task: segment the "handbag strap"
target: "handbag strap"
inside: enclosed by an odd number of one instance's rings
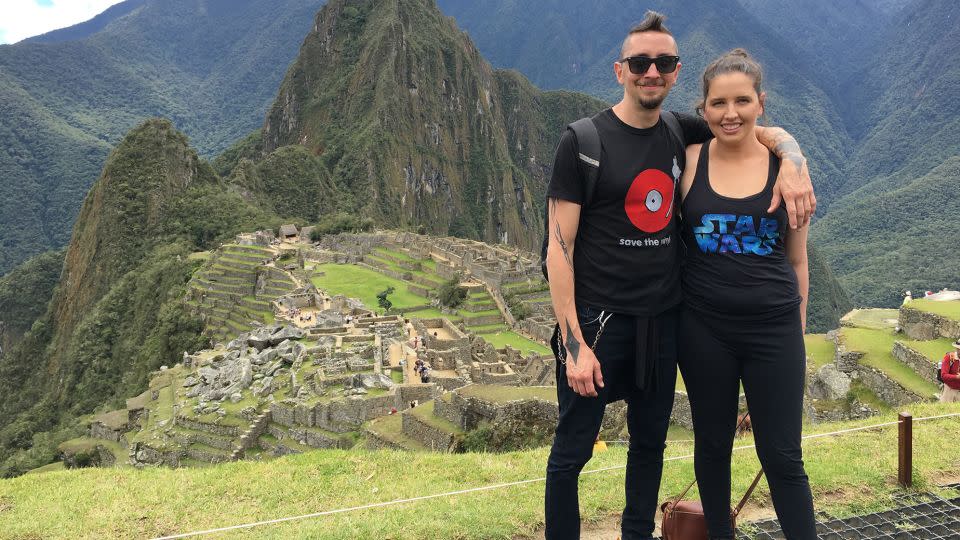
[[[763,472],[761,468],[761,470],[741,502],[736,509],[735,514],[739,512],[740,509],[749,497],[759,480]],[[696,478],[673,500],[672,506],[676,506],[696,483]],[[749,417],[749,411],[740,420],[734,430],[735,434],[743,424]]]
[[[754,479],[752,483],[736,507],[733,512],[734,518],[738,515],[756,487],[764,473],[762,467]]]

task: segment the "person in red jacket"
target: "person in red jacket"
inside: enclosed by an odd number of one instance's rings
[[[960,338],[952,344],[956,351],[949,352],[944,356],[941,367],[941,377],[944,383],[944,387],[940,399],[941,402],[960,402],[960,357],[957,356],[960,351]]]

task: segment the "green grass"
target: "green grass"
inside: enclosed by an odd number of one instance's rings
[[[455,454],[352,450],[323,450],[261,462],[243,461],[199,469],[93,469],[53,472],[0,481],[0,529],[4,538],[146,538],[228,526],[541,477],[549,448],[499,454]],[[448,539],[473,540],[530,536],[543,525],[543,483],[535,483],[259,527],[230,536],[264,539],[319,538],[338,540],[361,538]],[[891,427],[805,442],[804,458],[818,510],[842,516],[894,507],[897,456],[896,427]],[[960,435],[960,419],[914,423],[914,477],[916,490],[929,490],[942,474],[956,471],[955,448]],[[589,523],[620,512],[624,504],[623,484],[626,447],[613,444],[607,451],[595,454],[585,470],[611,467],[615,469],[580,478],[581,516]],[[665,463],[660,500],[675,492],[694,475],[690,458]],[[742,493],[759,465],[752,449],[735,452],[733,463],[733,493]],[[960,404],[919,404],[911,409],[915,417],[960,412]],[[822,432],[889,421],[892,415],[865,421],[817,426],[816,431]],[[689,443],[667,445],[666,457],[689,455]],[[754,500],[770,500],[766,482],[761,482]],[[749,436],[734,443],[739,447],[753,444]]]
[[[482,338],[496,347],[501,348],[508,345],[524,354],[531,352],[541,355],[550,354],[551,350],[546,346],[511,331],[504,331],[493,334],[483,334]]]
[[[33,474],[40,474],[48,472],[58,471],[62,471],[67,470],[63,462],[56,462],[31,470],[24,474],[28,475]]]
[[[905,345],[919,352],[931,360],[931,362],[939,362],[947,352],[955,350],[952,345],[952,340],[944,338],[926,341],[906,340],[901,340]]]
[[[912,369],[896,360],[892,355],[892,349],[895,336],[892,332],[884,330],[874,330],[862,328],[841,328],[841,338],[848,350],[865,352],[862,363],[881,370],[907,389],[921,396],[929,397],[938,392],[938,388],[932,383],[920,377]]]
[[[890,405],[880,399],[873,391],[868,388],[859,380],[852,380],[850,388],[850,396],[857,399],[861,402],[882,413],[888,412],[892,410]]]
[[[466,318],[476,318],[483,317],[487,316],[500,315],[499,310],[495,309],[483,311],[476,312],[472,312],[465,310],[458,310],[458,314]]]
[[[324,264],[316,268],[326,275],[313,277],[312,281],[315,286],[333,295],[340,294],[359,299],[370,309],[378,309],[378,300],[376,295],[391,286],[396,290],[391,294],[387,298],[392,302],[394,311],[402,311],[404,307],[412,307],[427,304],[430,300],[408,291],[406,282],[386,276],[370,269],[352,265]]]
[[[815,372],[820,369],[823,365],[833,362],[835,357],[835,345],[833,341],[828,339],[825,334],[805,334],[804,339],[808,362],[807,371]]]
[[[374,249],[374,252],[386,254],[391,256],[400,260],[411,262],[420,262],[419,260],[414,258],[407,254],[400,251],[387,248],[383,247],[378,247]]]
[[[552,387],[523,387],[488,385],[470,385],[457,390],[460,395],[467,397],[473,397],[495,403],[504,403],[518,400],[538,398],[550,402],[557,402],[556,388]]]
[[[897,325],[896,321],[900,313],[895,309],[857,309],[844,316],[844,322],[849,323],[858,328],[879,329],[893,328]]]
[[[428,309],[408,312],[404,316],[415,318],[428,319],[443,318],[447,318],[453,321],[460,321],[462,318],[444,314],[438,309],[433,308]]]
[[[375,419],[368,424],[369,429],[383,438],[387,440],[403,446],[405,448],[413,450],[427,450],[427,448],[419,441],[410,437],[402,432],[402,418],[400,414],[394,414]]]
[[[121,467],[126,466],[129,458],[129,451],[117,442],[86,437],[73,439],[60,444],[57,448],[70,454],[82,452],[88,453],[94,451],[98,446],[106,449],[113,455],[116,465]],[[46,470],[49,472],[52,468]]]
[[[918,299],[908,302],[907,307],[918,310],[933,313],[954,320],[960,321],[960,301],[934,301],[923,299]]]
[[[204,251],[202,252],[194,252],[187,256],[189,260],[196,260],[205,261],[210,260],[212,255],[210,251]]]
[[[403,413],[406,414],[411,414],[424,423],[436,429],[445,433],[457,435],[462,434],[463,430],[458,426],[449,421],[434,414],[434,406],[435,402],[431,400]]]

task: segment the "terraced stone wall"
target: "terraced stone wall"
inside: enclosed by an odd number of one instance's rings
[[[910,308],[906,305],[900,308],[899,317],[899,323],[904,332],[912,339],[919,340],[931,340],[941,338],[960,339],[960,322],[931,313]]]
[[[892,353],[895,358],[908,366],[919,375],[925,379],[935,384],[940,384],[936,379],[936,373],[937,365],[924,355],[912,349],[900,341],[895,341],[893,348]]]

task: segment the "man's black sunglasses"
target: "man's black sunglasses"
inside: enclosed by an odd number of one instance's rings
[[[627,62],[630,70],[633,74],[641,75],[647,72],[651,64],[655,64],[659,74],[670,73],[675,71],[680,60],[680,56],[659,56],[655,58],[644,56],[632,56],[623,58],[619,62]]]

